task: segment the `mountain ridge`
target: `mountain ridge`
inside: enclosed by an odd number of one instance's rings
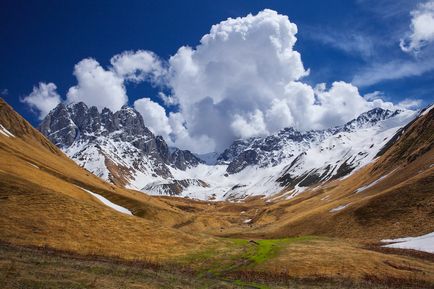
[[[51,111],[41,123],[40,131],[63,150],[66,154],[79,164],[98,176],[119,185],[134,188],[157,195],[175,195],[203,199],[239,199],[251,195],[268,195],[277,193],[286,188],[291,188],[300,193],[304,188],[322,182],[346,176],[359,167],[368,164],[396,131],[415,117],[415,113],[410,111],[375,108],[340,126],[322,130],[298,131],[291,127],[283,129],[273,135],[236,140],[217,157],[215,153],[206,155],[207,163],[190,151],[170,148],[161,136],[155,136],[146,126],[140,114],[133,108],[124,105],[117,113],[104,108],[100,114],[96,107],[88,107],[83,103],[74,103],[67,105],[61,104]],[[367,146],[364,141],[370,139],[372,143]]]

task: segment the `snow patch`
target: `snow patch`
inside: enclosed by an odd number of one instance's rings
[[[0,133],[7,137],[15,137],[15,135],[14,135],[2,125],[0,123]]]
[[[434,108],[434,104],[432,104],[432,105],[424,110],[420,115],[421,116],[423,116],[427,114]]]
[[[342,210],[346,208],[351,204],[349,202],[348,204],[342,205],[337,207],[330,210],[330,212],[337,212]]]
[[[393,170],[393,171],[381,177],[369,184],[361,187],[356,190],[356,193],[358,193],[366,190],[374,186],[393,173],[396,169]]]
[[[132,212],[124,207],[118,205],[112,202],[104,197],[100,195],[83,188],[79,187],[83,190],[95,197],[104,204],[109,207],[121,213],[129,215],[133,215]]]
[[[38,169],[40,169],[37,165],[33,164],[34,163],[27,162],[29,165]]]
[[[384,247],[406,249],[410,249],[427,252],[434,253],[434,232],[428,234],[417,237],[409,237],[394,239],[387,239],[380,241],[386,243],[393,243],[382,246]]]

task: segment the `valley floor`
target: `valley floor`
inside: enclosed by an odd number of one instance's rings
[[[55,250],[45,247],[29,247],[0,243],[0,288],[6,288],[136,288],[262,288],[337,289],[352,288],[356,289],[421,288],[434,288],[434,280],[429,281],[433,262],[432,255],[424,254],[418,256],[406,251],[375,248],[380,251],[389,251],[388,254],[367,250],[352,251],[340,242],[308,236],[288,239],[251,241],[238,239],[231,240],[233,246],[225,253],[209,250],[188,256],[173,263],[156,264],[151,261],[131,261],[94,255],[81,255],[71,252]],[[395,278],[389,274],[380,279],[373,271],[363,267],[366,260],[375,263],[379,257],[389,270],[398,272]],[[342,261],[336,258],[327,265],[327,254],[337,254],[336,250],[342,250]],[[362,278],[354,278],[349,273],[353,266],[360,266],[358,273],[363,272]],[[319,249],[315,252],[306,251],[311,244]],[[310,277],[302,277],[306,270],[312,270]],[[341,270],[343,274],[332,274],[333,270]],[[385,268],[380,265],[378,269],[380,274]],[[329,252],[323,247],[332,245]],[[409,256],[400,256],[395,254],[405,254]]]

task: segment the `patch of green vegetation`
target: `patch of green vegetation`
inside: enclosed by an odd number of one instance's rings
[[[302,236],[280,239],[264,239],[255,241],[243,239],[222,239],[226,246],[210,248],[191,254],[179,260],[177,260],[183,264],[193,265],[202,275],[208,275],[219,276],[227,272],[246,267],[252,267],[265,262],[278,255],[279,251],[287,245],[313,240],[316,237],[310,236]]]
[[[281,239],[265,239],[251,242],[257,246],[248,251],[245,257],[256,264],[260,264],[276,256],[280,250],[285,246],[296,243],[308,241],[312,240],[315,237],[309,236],[304,236],[300,237],[297,237]]]
[[[178,261],[186,265],[191,265],[197,270],[198,274],[196,277],[202,280],[211,279],[227,282],[227,283],[244,288],[268,289],[269,287],[262,284],[242,281],[243,280],[234,280],[226,277],[232,272],[245,269],[251,269],[273,258],[278,255],[281,249],[292,244],[300,243],[310,241],[317,237],[309,236],[303,236],[301,237],[296,237],[280,239],[267,239],[257,240],[235,239],[221,239],[220,246],[206,249],[187,256]]]

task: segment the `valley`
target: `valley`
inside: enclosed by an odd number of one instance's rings
[[[123,187],[118,183],[105,181],[79,166],[2,101],[0,107],[0,122],[5,132],[0,138],[0,224],[1,238],[0,285],[7,288],[277,288],[430,288],[434,286],[434,256],[428,252],[385,247],[381,240],[423,235],[434,231],[432,219],[434,196],[433,140],[434,110],[423,112],[403,129],[397,128],[398,138],[392,136],[385,140],[384,147],[377,159],[359,168],[349,176],[325,180],[294,194],[294,187],[289,184],[278,191],[264,195],[253,194],[242,198],[207,201],[177,196],[151,195]],[[192,169],[200,172],[201,164]]]

